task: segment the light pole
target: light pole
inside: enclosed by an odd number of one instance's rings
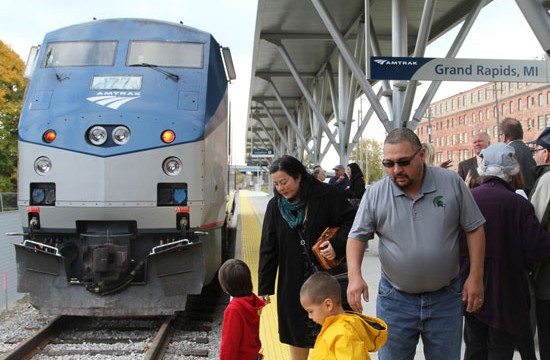
[[[431,143],[432,143],[432,133],[431,116],[431,107],[428,107],[428,142]]]
[[[495,98],[496,113],[497,125],[497,142],[500,142],[500,119],[499,115],[500,111],[499,112],[498,95],[497,84],[495,81],[493,85],[493,90]]]

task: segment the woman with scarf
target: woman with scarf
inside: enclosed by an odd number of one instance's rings
[[[270,171],[276,194],[268,203],[264,218],[260,250],[258,281],[258,293],[268,304],[275,291],[275,283],[278,269],[277,294],[277,309],[280,341],[289,345],[292,360],[306,360],[321,327],[308,318],[308,314],[302,307],[299,300],[300,289],[305,280],[313,273],[309,260],[317,261],[310,250],[326,227],[340,227],[339,234],[322,246],[321,254],[328,259],[341,258],[345,256],[347,236],[355,216],[355,210],[340,191],[332,186],[318,181],[309,173],[300,161],[291,156],[285,155],[273,162]],[[335,274],[346,270],[338,267],[328,272]],[[307,256],[301,241],[301,236],[305,241],[305,247],[308,251]]]

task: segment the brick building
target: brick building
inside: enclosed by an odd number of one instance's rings
[[[530,141],[535,139],[545,127],[550,126],[550,83],[501,82],[487,83],[469,90],[431,104],[425,116],[417,127],[416,132],[422,142],[431,142],[434,146],[436,151],[435,164],[449,159],[453,161],[453,168],[456,169],[459,162],[474,156],[471,140],[474,134],[485,131],[491,136],[491,143],[499,142],[500,133],[498,125],[503,118],[512,117],[521,121],[524,133],[524,142]]]

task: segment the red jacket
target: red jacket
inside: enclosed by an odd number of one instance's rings
[[[224,317],[222,327],[222,334],[220,356],[220,360],[254,360],[258,354],[261,348],[261,342],[259,336],[260,315],[262,308],[267,304],[253,293],[250,296],[244,297],[233,298],[228,305],[224,312]]]

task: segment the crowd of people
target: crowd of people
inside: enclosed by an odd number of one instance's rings
[[[474,156],[458,164],[458,173],[448,169],[450,163],[433,164],[431,144],[422,144],[412,129],[396,128],[388,134],[383,145],[383,165],[387,176],[365,189],[365,178],[358,164],[338,165],[333,168],[336,174],[325,183],[326,171],[318,165],[311,172],[296,158],[285,154],[272,163],[270,173],[275,192],[265,212],[260,245],[257,296],[253,294],[248,278],[242,282],[241,302],[254,309],[270,305],[272,295],[277,297],[279,341],[289,345],[291,360],[322,359],[369,359],[368,352],[377,351],[381,360],[414,359],[418,343],[422,338],[424,357],[429,360],[460,359],[462,342],[465,346],[464,359],[512,359],[515,350],[519,351],[523,360],[536,358],[534,335],[538,333],[538,351],[542,360],[550,360],[550,127],[545,129],[536,140],[524,144],[521,124],[517,119],[507,118],[502,121],[500,130],[504,141],[491,144],[487,133],[476,134],[472,140]],[[381,269],[375,316],[364,315],[362,301],[369,301],[369,287],[364,279],[361,268],[368,242],[377,235]],[[346,259],[333,269],[323,269],[311,249],[326,227],[338,228],[336,235],[320,244],[320,255],[328,260]],[[249,356],[241,359],[260,359],[258,336],[247,336]],[[344,311],[340,286],[345,286],[348,304],[353,311]],[[344,285],[335,279],[345,273],[349,283]],[[221,284],[232,297],[231,286]]]

